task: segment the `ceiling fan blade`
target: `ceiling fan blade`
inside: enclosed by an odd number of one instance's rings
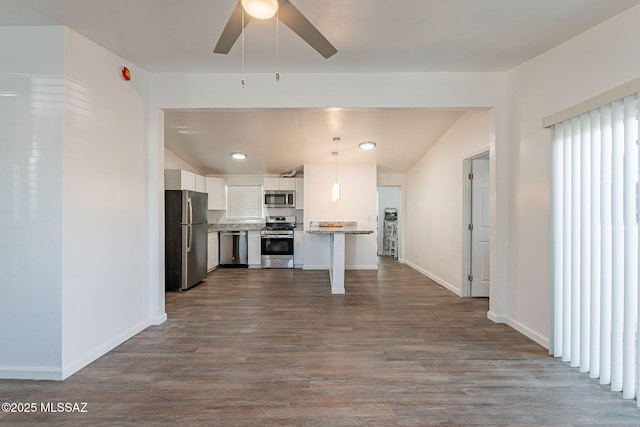
[[[242,17],[243,9],[241,4],[239,1],[229,19],[214,49],[213,53],[228,54],[231,49],[241,34],[243,28],[242,25]],[[245,28],[251,19],[251,16],[245,13],[244,22]]]
[[[337,49],[326,39],[304,15],[287,0],[279,0],[278,18],[282,22],[317,51],[326,59],[337,53]]]

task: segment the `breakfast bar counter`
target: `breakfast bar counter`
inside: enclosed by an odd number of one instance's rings
[[[345,272],[345,243],[347,234],[372,234],[374,230],[365,230],[357,228],[357,222],[352,221],[346,222],[333,221],[333,222],[312,221],[309,228],[306,231],[311,234],[326,234],[330,235],[330,260],[329,271],[332,294],[345,294],[344,282]]]

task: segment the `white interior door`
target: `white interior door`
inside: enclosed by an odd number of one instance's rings
[[[480,158],[478,159],[473,159],[471,166],[473,176],[471,188],[471,253],[470,258],[471,266],[470,295],[473,297],[488,297],[490,285],[490,216],[489,197],[490,193],[489,184],[489,159]]]

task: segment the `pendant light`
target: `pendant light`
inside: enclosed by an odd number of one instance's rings
[[[332,154],[335,158],[335,182],[332,187],[332,201],[335,202],[339,201],[341,196],[340,185],[338,179],[338,155],[339,155],[338,151],[337,146],[340,141],[340,137],[333,137],[333,141],[335,144],[335,151],[332,152]]]

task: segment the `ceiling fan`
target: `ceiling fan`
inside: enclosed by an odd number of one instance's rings
[[[329,58],[338,51],[289,0],[273,0],[269,3],[275,4],[272,15],[278,12],[277,18],[294,32],[325,58]],[[241,0],[234,9],[214,49],[214,53],[227,54],[241,34],[243,29],[242,22],[243,8],[246,13],[244,19],[244,27],[251,21],[252,16],[247,8],[249,1],[245,0]]]

